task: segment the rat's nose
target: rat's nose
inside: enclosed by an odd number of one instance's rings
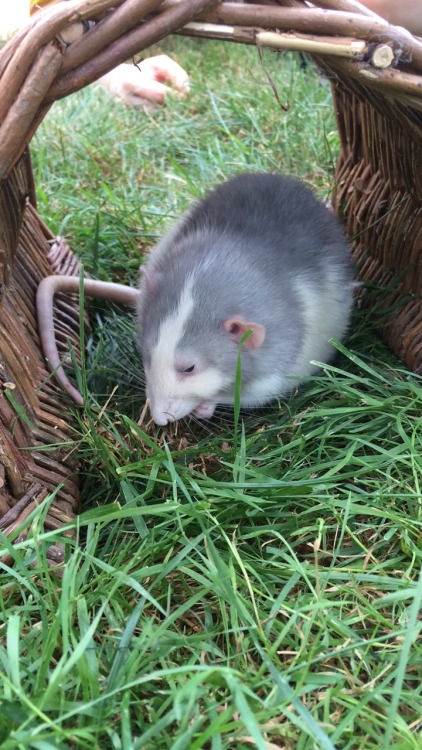
[[[150,411],[153,419],[155,423],[159,426],[164,426],[172,422],[176,421],[177,417],[172,413],[171,404],[155,404],[150,402]]]
[[[156,425],[160,426],[164,426],[168,424],[169,422],[174,421],[172,417],[166,413],[164,411],[163,413],[154,414],[153,419]]]

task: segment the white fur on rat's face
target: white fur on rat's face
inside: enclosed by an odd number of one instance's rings
[[[202,418],[208,418],[212,416],[217,402],[212,399],[228,384],[223,373],[212,367],[206,365],[198,354],[186,352],[181,353],[178,345],[182,338],[185,325],[192,313],[194,303],[192,296],[192,279],[190,279],[182,292],[178,306],[161,324],[156,345],[152,348],[150,361],[146,367],[147,381],[147,394],[150,410],[155,423],[162,426],[193,413]]]

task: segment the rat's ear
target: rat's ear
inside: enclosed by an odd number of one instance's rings
[[[266,333],[264,325],[252,322],[246,322],[240,317],[233,316],[224,320],[223,325],[224,330],[228,332],[235,341],[239,343],[244,335],[250,330],[252,330],[252,332],[248,338],[244,342],[243,346],[249,348],[259,348],[264,342]]]

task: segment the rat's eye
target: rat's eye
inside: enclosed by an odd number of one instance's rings
[[[198,367],[199,363],[194,359],[196,358],[188,353],[181,357],[176,359],[175,364],[175,369],[178,374],[183,377],[186,377],[190,375],[195,372],[196,374],[198,371]]]

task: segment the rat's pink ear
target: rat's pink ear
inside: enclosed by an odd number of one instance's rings
[[[252,332],[248,338],[244,342],[243,346],[247,348],[258,348],[264,343],[266,331],[264,326],[260,324],[252,322],[246,322],[240,317],[233,316],[227,319],[223,322],[223,329],[228,332],[235,341],[239,343],[244,335],[250,330],[252,330]]]

